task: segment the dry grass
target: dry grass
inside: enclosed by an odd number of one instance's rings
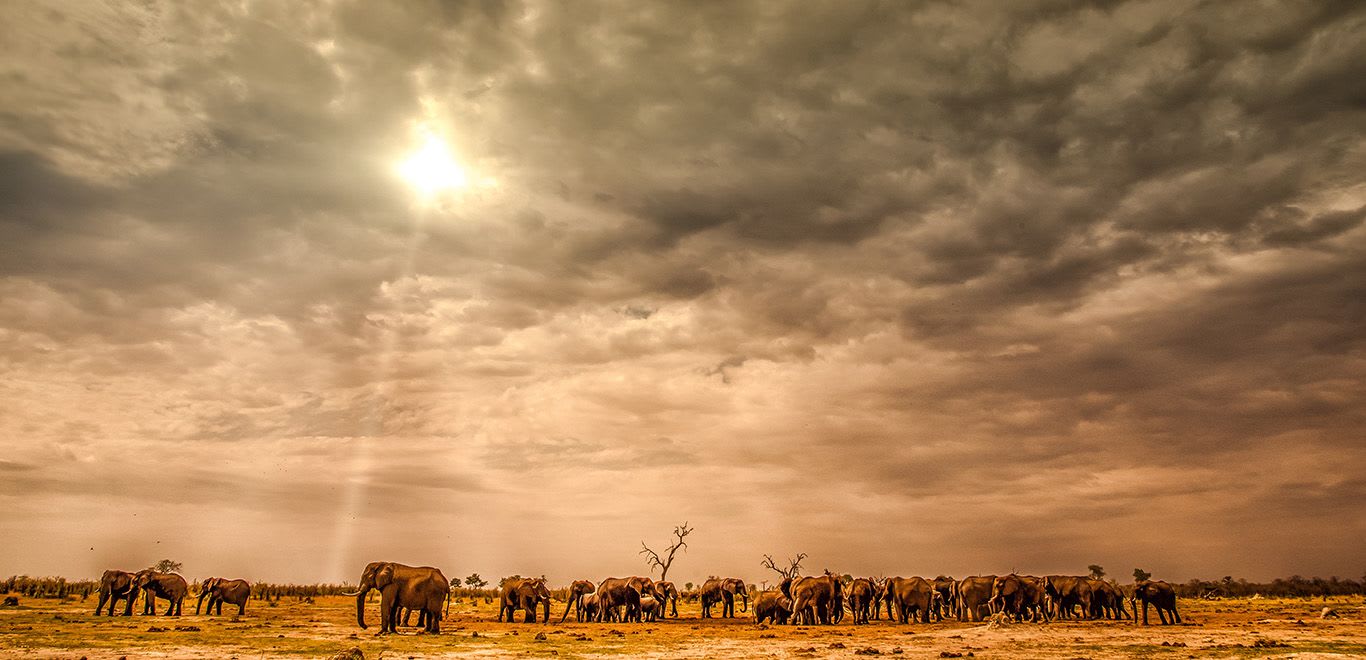
[[[696,606],[683,605],[681,619],[642,624],[504,624],[495,622],[496,606],[466,601],[454,606],[440,637],[409,633],[378,637],[375,626],[364,632],[355,625],[352,599],[328,596],[313,604],[283,601],[274,609],[252,600],[245,615],[164,617],[95,617],[92,601],[22,600],[20,607],[0,607],[0,657],[41,658],[214,658],[325,657],[358,646],[367,658],[496,657],[812,658],[848,657],[870,648],[881,655],[911,658],[967,657],[982,658],[1120,658],[1255,657],[1338,658],[1366,656],[1366,603],[1360,598],[1337,598],[1327,602],[1343,616],[1337,620],[1319,620],[1324,600],[1263,600],[1181,601],[1187,625],[1166,627],[1104,621],[992,626],[954,622],[900,626],[880,622],[856,627],[848,622],[832,627],[760,627],[745,619],[699,621]],[[377,623],[375,604],[366,613],[371,624]]]

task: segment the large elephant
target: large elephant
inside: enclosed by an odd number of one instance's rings
[[[596,594],[597,598],[598,613],[597,620],[604,621],[631,621],[639,618],[641,591],[632,583],[643,584],[634,578],[608,578],[601,581],[598,586]],[[620,612],[624,608],[625,612]]]
[[[934,615],[939,620],[946,618],[949,612],[956,612],[957,605],[956,601],[957,583],[951,576],[939,575],[932,581],[932,585],[938,596],[938,604],[934,609]]]
[[[1181,619],[1176,606],[1177,597],[1175,591],[1171,585],[1164,581],[1153,581],[1143,580],[1135,583],[1131,603],[1133,607],[1133,616],[1136,623],[1138,618],[1138,604],[1142,602],[1142,625],[1149,625],[1148,618],[1148,608],[1150,604],[1156,608],[1162,625],[1181,624]]]
[[[239,579],[228,580],[224,578],[212,577],[204,580],[201,585],[195,612],[199,614],[205,598],[209,600],[207,614],[213,615],[216,604],[217,614],[222,615],[222,606],[224,602],[239,606],[239,615],[245,614],[245,606],[250,597],[251,591],[251,586],[249,582]]]
[[[1045,604],[1045,589],[1042,579],[1032,576],[1024,576],[1013,574],[998,577],[994,582],[990,601],[993,611],[1002,612],[1022,622],[1027,615],[1031,621],[1048,620]]]
[[[180,616],[184,599],[189,593],[189,584],[183,577],[175,573],[165,573],[149,569],[144,569],[136,574],[133,580],[133,584],[136,588],[145,593],[145,600],[144,615],[155,615],[155,604],[157,597],[168,601],[167,616]]]
[[[661,595],[663,605],[665,609],[671,608],[671,617],[676,618],[679,616],[677,608],[677,604],[680,597],[679,592],[673,582],[667,581],[658,581],[654,584]]]
[[[571,585],[568,592],[566,609],[561,619],[561,624],[565,621],[571,608],[575,610],[577,622],[581,622],[592,619],[586,616],[584,598],[595,593],[596,587],[591,581],[583,580],[576,580]]]
[[[711,618],[711,607],[718,602],[722,604],[722,617],[735,617],[734,600],[738,595],[742,600],[742,612],[748,612],[748,590],[743,580],[736,578],[725,578],[711,577],[703,584],[700,591],[701,613],[702,618]]]
[[[663,599],[663,594],[658,587],[658,584],[652,578],[641,576],[634,576],[628,579],[628,583],[641,594],[642,606],[646,598],[652,598],[658,603],[662,603]],[[635,613],[633,620],[640,623],[642,616],[642,611],[638,609]]]
[[[1079,606],[1081,611],[1078,618],[1088,618],[1091,614],[1091,606],[1093,594],[1091,585],[1086,577],[1051,575],[1045,578],[1045,590],[1048,597],[1052,599],[1055,608],[1059,617],[1064,619],[1071,618],[1075,613],[1074,608]]]
[[[507,622],[511,623],[517,609],[525,610],[524,623],[534,623],[536,619],[536,608],[538,604],[543,608],[545,624],[550,622],[551,595],[544,578],[518,578],[505,580],[499,591],[500,608],[498,621],[503,622],[505,614]]]
[[[981,621],[984,617],[984,611],[989,613],[989,604],[996,575],[984,575],[967,577],[958,583],[956,597],[958,608],[958,617],[960,621]]]
[[[1092,618],[1107,618],[1117,620],[1125,619],[1127,615],[1123,596],[1117,586],[1104,580],[1087,578],[1088,583],[1091,587],[1093,596],[1092,601],[1091,614]]]
[[[755,598],[754,607],[756,622],[761,624],[770,621],[776,624],[786,624],[792,613],[792,600],[777,589],[759,593]]]
[[[101,578],[99,593],[99,600],[95,614],[100,615],[104,609],[105,604],[108,603],[108,615],[113,617],[117,601],[122,598],[126,600],[124,616],[132,616],[132,607],[138,595],[138,590],[134,583],[135,573],[111,569],[104,572]]]
[[[886,603],[889,620],[898,621],[903,624],[908,623],[917,616],[922,623],[930,623],[932,610],[935,604],[937,595],[931,582],[921,577],[912,577],[908,578],[892,577],[887,580],[887,590]]]
[[[823,576],[811,577],[788,578],[781,582],[782,592],[793,601],[792,611],[796,623],[811,625],[818,622],[825,625],[829,625],[838,621],[836,610],[843,611],[843,586],[837,577],[827,571]]]
[[[440,632],[440,622],[442,615],[442,605],[449,594],[449,583],[440,570],[433,567],[414,567],[392,562],[371,562],[364,568],[357,591],[343,595],[356,598],[357,623],[363,629],[367,628],[364,618],[365,599],[371,588],[381,592],[380,612],[381,616],[381,634],[396,633],[400,610],[404,608],[418,610],[424,615],[422,623],[426,632],[435,634]]]
[[[874,581],[867,578],[856,578],[848,586],[847,600],[850,612],[854,614],[854,624],[865,624],[869,622],[871,610],[876,590]]]

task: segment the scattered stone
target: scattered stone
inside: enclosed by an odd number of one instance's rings
[[[537,641],[544,641],[548,638],[545,632],[541,632],[536,634],[537,635],[533,638]]]
[[[777,638],[777,634],[767,633],[759,635],[759,639],[772,639]]]
[[[1329,607],[1324,607],[1320,615],[1320,619],[1339,619],[1340,617],[1337,611]],[[8,604],[8,598],[6,604]]]
[[[9,606],[16,607],[19,605],[19,601],[18,597],[14,596],[9,596],[4,599],[3,604],[5,606]]]
[[[191,632],[200,632],[201,628],[197,626],[189,625],[184,626],[176,626],[175,629],[176,631]]]
[[[331,656],[330,660],[365,660],[365,657],[362,651],[359,647],[354,647],[348,650],[339,652]]]
[[[941,651],[938,657],[945,658],[959,658],[964,657],[962,653],[946,651]]]
[[[875,648],[869,647],[854,651],[854,655],[866,656],[870,656],[881,655],[881,651]]]
[[[829,645],[828,648],[833,649],[841,649],[846,648],[845,644],[838,642],[834,642]]]
[[[891,654],[899,655],[904,653],[904,650],[900,647],[895,647],[891,650]]]
[[[1290,647],[1290,644],[1274,640],[1264,639],[1257,639],[1251,646],[1254,648],[1269,648]]]
[[[471,636],[471,637],[476,638],[480,637],[478,631],[474,631]]]
[[[162,627],[154,626],[150,626],[146,632],[157,633],[164,632],[168,630]]]

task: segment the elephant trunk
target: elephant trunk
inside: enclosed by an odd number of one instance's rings
[[[748,612],[748,601],[749,601],[747,589],[742,589],[739,594],[742,599],[742,612]]]
[[[357,623],[361,629],[367,629],[367,626],[364,620],[364,610],[366,594],[368,590],[362,589],[356,593],[356,611]]]
[[[560,620],[560,623],[564,623],[571,608],[577,608],[581,596],[575,593],[571,592],[566,604],[566,608]]]
[[[201,591],[198,597],[195,611],[196,615],[199,615],[204,599],[208,593],[207,591]]]

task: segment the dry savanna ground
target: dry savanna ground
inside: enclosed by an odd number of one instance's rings
[[[205,616],[113,618],[93,615],[94,602],[25,599],[18,607],[0,607],[0,658],[220,658],[329,657],[355,647],[367,658],[503,657],[784,658],[832,658],[874,655],[908,658],[1235,658],[1366,658],[1366,602],[1362,599],[1180,601],[1186,625],[1138,627],[1131,622],[1096,621],[1005,625],[947,622],[931,624],[890,625],[884,621],[855,627],[848,617],[837,627],[756,626],[749,618],[699,621],[696,604],[683,604],[680,619],[640,624],[561,624],[509,624],[495,622],[496,605],[464,601],[454,605],[439,637],[416,633],[415,627],[398,635],[376,636],[377,604],[371,604],[366,612],[370,630],[361,631],[354,622],[354,600],[334,596],[311,603],[283,600],[274,608],[252,600],[245,616]],[[1340,620],[1318,618],[1326,604],[1341,614]]]

